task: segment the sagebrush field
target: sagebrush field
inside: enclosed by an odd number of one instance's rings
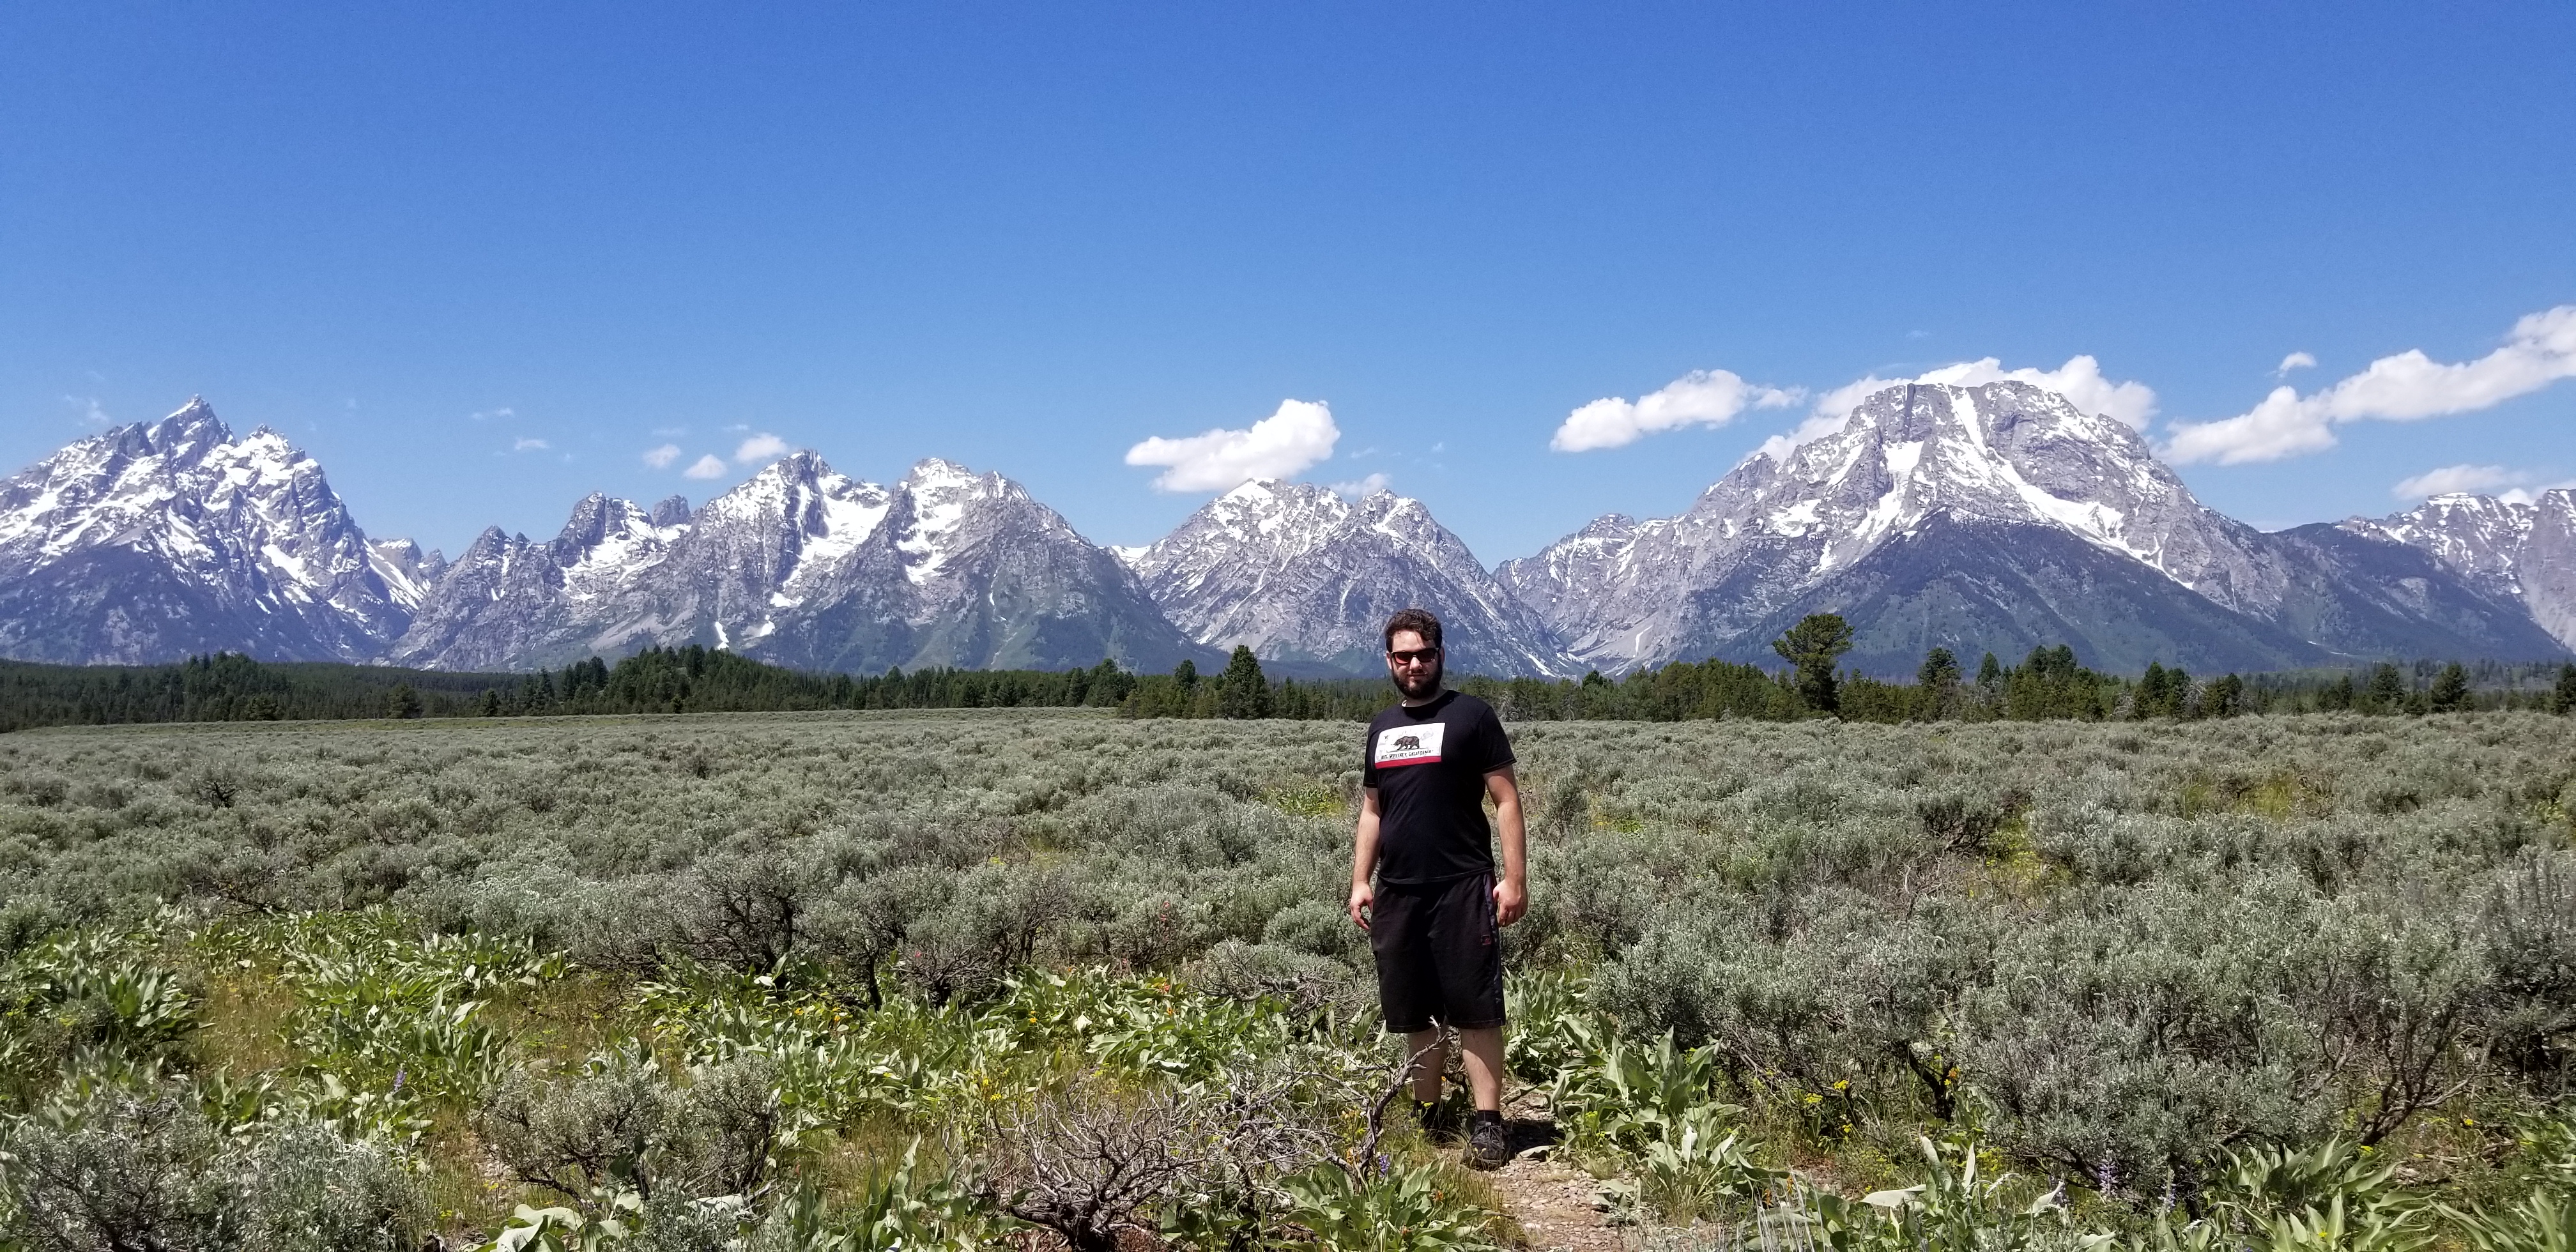
[[[1074,710],[221,725],[35,731],[0,741],[0,1249],[397,1248],[920,1248],[1046,1237],[1077,1246],[1428,1248],[1517,1239],[1502,1197],[1378,1103],[1398,1057],[1377,1033],[1364,939],[1342,915],[1359,733],[1347,723],[1124,720]],[[1529,723],[1513,726],[1531,822],[1533,913],[1508,935],[1521,1134],[1599,1175],[1633,1239],[1894,1248],[2571,1247],[2576,1194],[2576,721],[2533,712],[2421,719],[2318,715],[2178,724]]]

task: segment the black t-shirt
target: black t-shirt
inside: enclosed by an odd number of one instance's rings
[[[1490,824],[1482,807],[1486,775],[1516,760],[1502,726],[1489,704],[1473,696],[1446,690],[1424,706],[1387,708],[1371,721],[1364,745],[1363,784],[1379,792],[1378,875],[1382,883],[1405,885],[1439,883],[1493,871]]]

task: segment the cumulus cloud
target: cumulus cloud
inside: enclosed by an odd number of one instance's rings
[[[521,437],[514,440],[511,451],[518,452],[548,450],[551,446],[547,440],[541,438]]]
[[[1240,430],[1219,428],[1184,438],[1152,437],[1131,447],[1124,457],[1126,465],[1167,467],[1153,482],[1154,489],[1167,492],[1222,491],[1254,478],[1286,478],[1329,458],[1340,433],[1326,403],[1284,399],[1274,414]]]
[[[2287,373],[2297,369],[2315,367],[2318,363],[2317,358],[2304,351],[2294,351],[2284,357],[2274,372],[2277,377],[2285,377]]]
[[[2531,481],[2531,475],[2496,465],[2464,464],[2440,467],[2403,480],[2392,487],[2392,494],[2401,499],[2420,499],[2436,495],[2483,492],[2505,487],[2521,486]]]
[[[1337,482],[1330,485],[1330,490],[1346,497],[1361,498],[1389,489],[1392,479],[1384,472],[1373,472],[1358,480]]]
[[[1917,376],[1916,382],[1976,386],[1999,381],[2018,381],[2059,393],[2080,410],[2112,419],[2137,430],[2144,430],[2158,410],[2153,390],[2141,382],[2108,380],[2092,355],[2077,355],[2055,370],[2022,369],[2004,370],[1996,357],[1950,365]]]
[[[676,462],[682,451],[677,444],[664,444],[648,450],[642,454],[642,460],[649,467],[657,470],[666,468]]]
[[[1633,401],[1615,397],[1595,400],[1572,411],[1554,433],[1549,446],[1559,452],[1575,452],[1623,446],[1651,434],[1692,426],[1724,427],[1747,408],[1790,408],[1805,398],[1802,391],[1749,384],[1735,373],[1723,369],[1695,371]]]
[[[790,451],[790,444],[771,433],[763,432],[751,436],[740,443],[734,454],[736,464],[746,464],[773,459]]]
[[[2576,479],[2567,479],[2554,482],[2542,483],[2516,488],[2499,493],[2496,499],[2513,504],[2530,504],[2535,502],[2540,495],[2553,491],[2576,490]]]
[[[705,454],[683,471],[685,477],[692,479],[714,479],[722,477],[727,473],[727,466],[723,460],[712,454]]]
[[[2142,382],[2108,380],[2093,355],[2077,355],[2053,371],[2026,367],[2007,370],[1993,357],[1943,366],[1912,377],[1884,378],[1872,374],[1820,394],[1807,417],[1794,430],[1770,437],[1752,455],[1781,460],[1802,445],[1839,432],[1860,403],[1883,388],[1908,382],[1976,386],[2001,381],[2018,381],[2059,393],[2078,408],[2142,431],[2158,411],[2154,391]]]
[[[2338,442],[2334,426],[2362,420],[2410,421],[2479,411],[2576,376],[2576,305],[2563,305],[2518,319],[2502,346],[2483,357],[2463,363],[2437,363],[2417,349],[2374,360],[2365,370],[2303,398],[2290,386],[2278,387],[2244,415],[2208,422],[2175,424],[2163,454],[2180,463],[2211,461],[2227,464],[2275,460],[2330,448]]]

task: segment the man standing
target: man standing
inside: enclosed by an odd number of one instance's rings
[[[1503,986],[1497,927],[1515,923],[1526,910],[1525,834],[1509,741],[1490,705],[1473,696],[1443,690],[1441,623],[1429,612],[1408,607],[1392,616],[1384,630],[1387,665],[1403,701],[1373,718],[1364,745],[1363,800],[1356,830],[1349,914],[1371,937],[1387,1030],[1407,1037],[1417,1111],[1428,1120],[1438,1107],[1444,1065],[1438,1054],[1442,1025],[1457,1031],[1475,1108],[1466,1156],[1470,1165],[1494,1169],[1509,1157],[1499,1110],[1503,1072]],[[1483,800],[1491,796],[1502,832],[1503,868],[1497,879]]]

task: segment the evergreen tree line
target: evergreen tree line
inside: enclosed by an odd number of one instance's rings
[[[162,666],[60,666],[0,661],[0,731],[48,725],[207,721],[1029,707],[1113,707],[1126,717],[1365,720],[1394,698],[1384,679],[1273,680],[1242,646],[1222,672],[1204,676],[1187,660],[1168,676],[1131,674],[1110,661],[1069,671],[928,669],[871,676],[801,673],[699,645],[651,648],[610,663],[597,657],[533,674],[471,674],[320,663],[265,663],[227,652]],[[1788,667],[1776,670],[1720,660],[1672,663],[1612,680],[1595,671],[1578,679],[1455,677],[1452,686],[1486,699],[1510,720],[1794,719],[1829,715],[1856,721],[2191,719],[2319,710],[2412,716],[2477,709],[2576,711],[2576,664],[2382,663],[2355,669],[2201,677],[2153,663],[2135,679],[2081,666],[2071,647],[2036,648],[2016,666],[1985,653],[1972,675],[1947,648],[1931,648],[1912,683],[1892,682],[1837,667],[1851,643],[1849,626],[1833,614],[1804,619],[1772,644]]]
[[[2245,714],[2347,711],[2385,715],[2420,715],[2474,710],[2535,709],[2564,714],[2576,710],[2576,664],[2384,662],[2353,670],[2194,677],[2182,668],[2153,663],[2137,678],[2093,671],[2066,645],[2035,648],[2016,666],[1986,652],[1971,676],[1947,647],[1930,648],[1912,684],[1884,680],[1837,667],[1852,643],[1850,626],[1837,614],[1817,614],[1804,619],[1771,644],[1789,668],[1778,670],[1714,659],[1641,669],[1615,681],[1595,671],[1576,679],[1457,677],[1451,685],[1487,700],[1510,720],[1679,720],[1729,718],[1785,720],[1829,715],[1860,722],[2225,718]],[[1225,673],[1208,680],[1186,661],[1171,676],[1142,676],[1120,707],[1130,717],[1259,717],[1365,719],[1391,701],[1384,680],[1267,681],[1249,649],[1238,647]]]

